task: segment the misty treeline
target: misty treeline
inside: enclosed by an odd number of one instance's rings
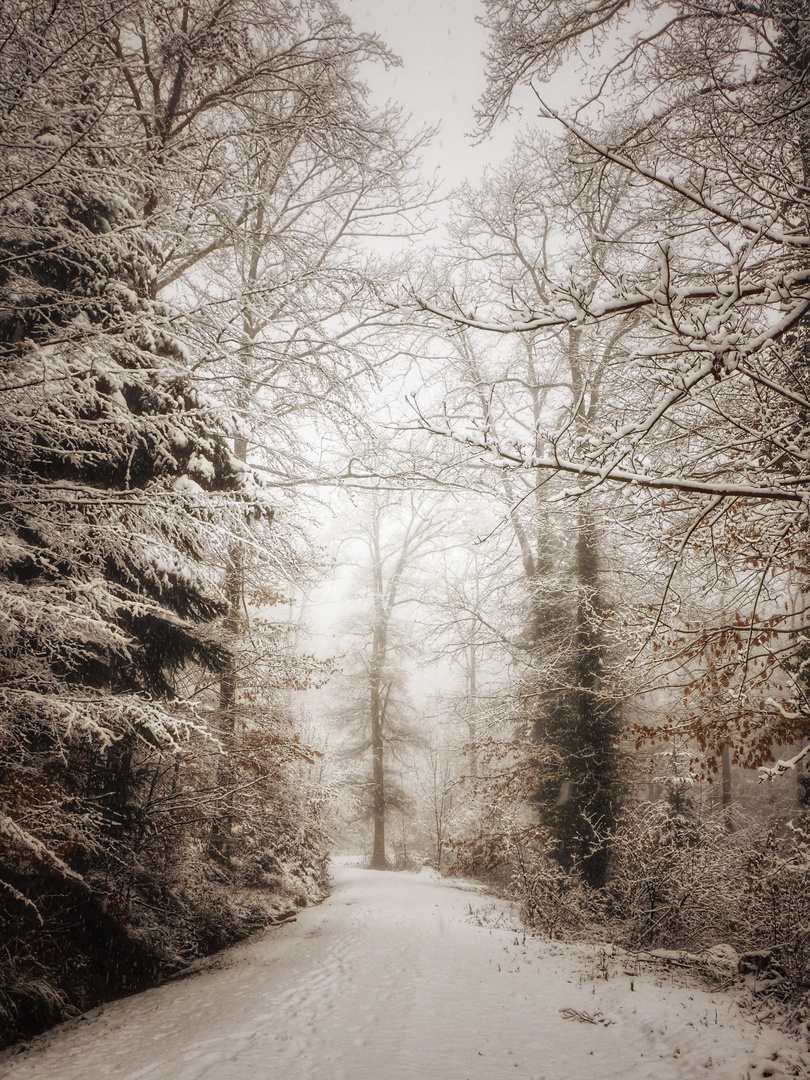
[[[427,858],[439,869],[477,875],[514,893],[529,924],[554,935],[597,931],[630,946],[757,951],[773,982],[799,997],[810,988],[810,832],[804,810],[807,679],[808,140],[810,9],[806,3],[486,0],[488,87],[477,116],[483,137],[518,104],[533,114],[506,161],[454,193],[439,242],[417,246],[436,196],[419,178],[416,156],[423,141],[394,109],[373,109],[362,82],[366,65],[395,63],[379,39],[358,32],[329,0],[91,0],[36,3],[0,9],[0,349],[2,633],[0,752],[0,1035],[10,1042],[116,993],[148,984],[324,895],[329,851],[343,828],[379,869]],[[333,657],[314,651],[299,620],[300,598],[328,574],[332,558],[354,562],[356,596]],[[550,98],[560,72],[576,72],[583,91],[554,112]],[[326,522],[340,544],[322,550]]]

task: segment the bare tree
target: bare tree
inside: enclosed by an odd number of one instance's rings
[[[591,96],[567,117],[540,100],[540,114],[558,119],[570,161],[592,171],[603,210],[620,193],[615,214],[600,233],[580,238],[580,253],[571,273],[557,271],[532,300],[479,290],[469,297],[436,293],[411,299],[411,305],[458,327],[529,336],[586,332],[606,341],[623,320],[634,320],[623,373],[611,383],[606,421],[578,439],[576,426],[541,447],[448,417],[425,424],[539,476],[566,478],[565,499],[618,489],[662,556],[661,590],[647,627],[648,640],[670,664],[686,654],[702,657],[707,692],[719,689],[730,707],[704,724],[697,693],[688,723],[702,747],[712,754],[731,742],[733,758],[753,765],[768,759],[771,746],[806,733],[806,688],[801,672],[806,603],[796,584],[806,569],[807,413],[806,314],[810,306],[806,182],[806,7],[782,4],[678,3],[663,8],[645,3],[558,4],[494,0],[487,7],[493,38],[490,87],[481,114],[485,127],[502,114],[516,85],[546,78],[574,55],[602,57],[591,66]],[[682,619],[675,592],[687,548],[704,561],[700,574],[708,592],[718,567],[725,592],[733,580],[737,601],[731,612],[716,603],[709,621]],[[596,99],[613,110],[609,128],[597,129],[587,106]],[[591,288],[593,266],[599,266],[599,286]]]
[[[501,629],[520,665],[520,715],[538,740],[551,744],[560,767],[556,779],[545,770],[541,798],[545,820],[558,830],[560,858],[569,868],[575,864],[597,885],[605,884],[605,848],[596,839],[613,831],[620,800],[617,741],[620,724],[615,692],[609,685],[609,657],[605,635],[605,563],[600,550],[609,538],[604,502],[592,495],[573,511],[562,502],[559,483],[538,483],[534,471],[499,469],[492,480],[519,557],[513,563],[522,581],[524,601],[521,626]],[[520,144],[511,160],[476,189],[462,191],[453,220],[450,265],[464,287],[465,301],[477,295],[483,304],[520,305],[525,311],[553,300],[553,276],[563,264],[579,277],[582,304],[593,303],[611,266],[612,251],[600,238],[621,219],[626,229],[637,228],[622,200],[627,187],[621,176],[613,188],[586,163],[568,161],[566,153],[535,134]],[[626,403],[616,389],[625,367],[635,319],[627,314],[606,331],[576,324],[554,333],[525,333],[509,348],[487,347],[474,327],[450,337],[452,374],[439,419],[422,418],[429,427],[466,432],[468,440],[490,451],[510,445],[525,459],[587,445],[604,426],[621,415]],[[591,257],[582,262],[574,243],[587,245]]]
[[[398,704],[397,665],[393,650],[398,621],[397,614],[407,608],[414,609],[422,600],[417,582],[422,561],[442,545],[447,523],[436,499],[422,494],[402,492],[398,498],[381,493],[369,495],[370,505],[354,527],[353,536],[357,546],[362,595],[368,596],[368,611],[356,621],[361,642],[359,678],[353,692],[361,694],[359,707],[351,710],[363,729],[362,743],[370,754],[370,807],[373,824],[372,868],[384,869],[389,865],[386,850],[386,817],[390,799],[388,791],[387,756],[408,734],[397,721]]]

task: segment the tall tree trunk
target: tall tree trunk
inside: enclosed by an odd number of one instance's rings
[[[727,743],[722,749],[721,758],[722,792],[721,799],[723,818],[726,829],[730,832],[734,831],[734,825],[731,810],[733,800],[730,747]]]
[[[222,754],[218,763],[216,784],[222,795],[218,810],[212,822],[209,844],[209,855],[230,866],[234,810],[234,795],[235,771],[233,765],[233,755],[235,747],[238,676],[236,657],[232,655],[220,679],[218,732],[222,745]],[[229,607],[224,626],[230,644],[235,645],[240,629],[240,613],[243,600],[243,559],[241,546],[235,544],[230,550],[225,576],[224,590]],[[247,461],[247,442],[238,436],[234,441],[234,454],[240,461]]]
[[[565,598],[556,598],[559,608],[540,605],[535,615],[538,632],[559,618],[560,628],[567,627],[567,637],[560,636],[559,649],[568,641],[567,654],[558,653],[560,688],[543,699],[535,728],[536,738],[552,747],[559,758],[559,765],[539,783],[538,796],[543,821],[552,829],[555,839],[554,856],[565,869],[579,871],[588,886],[602,889],[607,879],[609,856],[609,836],[615,826],[621,788],[617,740],[620,718],[616,703],[604,699],[602,685],[605,648],[602,638],[597,526],[591,513],[584,508],[580,515],[573,570],[577,598],[575,607]]]
[[[222,794],[218,811],[212,822],[209,846],[209,854],[230,866],[234,807],[234,788],[235,775],[232,758],[236,731],[236,705],[238,678],[236,658],[232,656],[220,678],[218,734],[222,744],[222,754],[218,763],[216,784]],[[226,573],[225,592],[230,607],[225,622],[225,628],[230,640],[235,642],[239,629],[239,616],[242,599],[242,552],[237,545],[231,549]]]
[[[370,663],[368,669],[368,692],[372,761],[372,810],[374,833],[371,867],[375,869],[388,869],[385,839],[387,803],[385,779],[385,748],[387,721],[392,685],[386,669],[388,654],[390,624],[403,574],[428,541],[433,540],[433,530],[413,505],[400,544],[386,554],[382,531],[385,505],[378,505],[375,509],[366,534],[370,563],[373,594],[373,618]]]
[[[470,757],[470,768],[473,779],[478,777],[478,748],[477,744],[478,730],[477,673],[476,641],[470,644],[470,653],[468,679],[468,697],[466,722],[471,742]]]
[[[374,830],[371,869],[386,869],[388,865],[386,854],[385,831],[386,801],[385,794],[382,726],[379,722],[372,725],[372,776],[373,818]]]
[[[387,636],[384,628],[377,626],[374,635],[370,689],[371,746],[372,754],[372,803],[374,832],[371,869],[384,869],[388,867],[385,839],[386,798],[384,776],[384,744],[383,731],[385,711],[385,703],[382,685],[382,667],[386,653]]]
[[[580,515],[576,554],[576,573],[578,592],[575,637],[575,713],[573,720],[577,742],[571,749],[580,756],[578,782],[581,788],[579,864],[585,879],[591,887],[602,888],[606,884],[609,859],[608,838],[616,824],[621,785],[617,742],[619,719],[617,705],[604,699],[602,689],[605,648],[600,624],[603,614],[600,581],[597,528],[592,513],[585,509]]]

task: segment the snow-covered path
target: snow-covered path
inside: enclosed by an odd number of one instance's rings
[[[601,978],[592,951],[522,937],[502,907],[476,889],[427,874],[379,873],[337,866],[332,898],[256,942],[222,953],[219,967],[107,1006],[45,1040],[44,1048],[0,1060],[0,1076],[14,1080],[484,1080],[693,1080],[700,1077],[740,1080],[805,1075],[796,1042],[744,1019],[728,995],[677,986],[664,977],[624,975],[621,963],[610,979]],[[581,1022],[585,1013],[600,1022]]]

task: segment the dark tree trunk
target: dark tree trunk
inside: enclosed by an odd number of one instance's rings
[[[217,771],[217,786],[222,794],[220,807],[212,822],[209,844],[209,855],[230,866],[234,810],[234,787],[235,773],[232,760],[236,729],[236,704],[238,683],[237,660],[232,654],[220,678],[219,711],[219,736],[222,743],[223,754],[219,761]],[[233,646],[239,633],[244,590],[242,549],[236,544],[231,550],[226,570],[224,589],[229,608],[224,625],[229,642]],[[240,461],[247,462],[247,445],[244,439],[237,437],[234,441],[234,454]]]
[[[222,794],[218,810],[212,822],[209,844],[209,855],[230,866],[234,808],[234,771],[232,758],[236,728],[236,701],[238,680],[236,665],[236,657],[231,656],[220,678],[218,734],[222,744],[223,752],[217,767],[217,786]],[[231,642],[235,639],[239,629],[242,594],[242,574],[241,551],[237,546],[231,550],[226,574],[225,591],[229,605],[229,612],[225,621],[225,627]]]
[[[721,800],[724,823],[728,832],[734,831],[734,825],[731,810],[733,800],[730,747],[727,743],[722,749],[721,758],[722,791]]]
[[[609,837],[615,826],[621,794],[618,742],[620,715],[616,703],[604,698],[602,685],[605,648],[601,628],[602,610],[596,525],[591,515],[584,510],[580,518],[573,570],[576,589],[575,606],[561,596],[538,606],[535,616],[538,650],[543,647],[542,627],[554,626],[559,637],[560,690],[540,700],[540,713],[535,725],[535,737],[557,752],[560,764],[540,783],[537,794],[543,820],[555,838],[554,856],[565,869],[580,872],[588,886],[601,889],[606,884],[609,860]],[[565,658],[563,624],[568,626],[569,655]]]

